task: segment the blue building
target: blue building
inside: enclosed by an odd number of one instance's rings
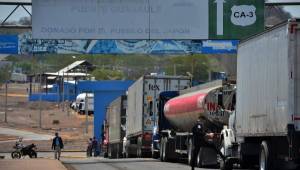
[[[115,80],[113,81],[82,81],[78,82],[78,88],[80,92],[85,92],[94,93],[94,136],[100,141],[102,138],[102,128],[105,117],[106,109],[110,103],[118,97],[122,95],[125,95],[128,88],[135,82],[130,80],[123,81],[119,81]]]
[[[89,72],[93,71],[95,67],[90,63],[85,60],[80,60],[82,61],[77,61],[63,68],[57,72],[52,73],[48,72],[40,74],[32,75],[29,76],[30,87],[28,92],[29,94],[29,101],[36,101],[40,99],[44,101],[55,102],[59,102],[68,100],[69,101],[74,101],[79,93],[77,85],[78,81],[85,80],[90,78]],[[40,87],[38,87],[41,86],[41,90]]]

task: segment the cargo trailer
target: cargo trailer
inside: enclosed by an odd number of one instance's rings
[[[119,158],[123,156],[123,138],[125,137],[126,117],[127,100],[127,96],[126,95],[122,95],[111,103],[107,108],[106,117],[106,124],[105,124],[107,129],[106,132],[107,132],[105,136],[107,145],[107,154],[109,158]]]
[[[294,169],[299,168],[300,158],[300,24],[299,20],[290,20],[287,22],[274,27],[241,43],[238,48],[237,75],[237,96],[236,111],[230,124],[230,129],[224,128],[223,133],[226,137],[228,133],[231,139],[223,141],[225,154],[229,157],[226,161],[222,163],[221,169],[232,169],[232,164],[237,163],[246,168],[253,165],[259,165],[259,169],[263,170],[286,169],[290,168]]]
[[[126,140],[125,153],[127,157],[132,157],[136,156],[138,157],[147,156],[151,156],[152,137],[152,133],[155,128],[158,124],[158,110],[157,106],[160,93],[166,91],[177,91],[188,88],[190,87],[191,81],[189,77],[185,76],[176,76],[154,75],[145,75],[137,80],[128,90],[128,107],[127,112],[126,135]]]

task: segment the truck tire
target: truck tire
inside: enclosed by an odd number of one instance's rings
[[[142,158],[143,156],[142,151],[140,146],[138,146],[137,149],[137,155],[136,153],[137,158]]]
[[[163,163],[164,162],[164,158],[163,155],[165,147],[164,146],[164,138],[162,138],[160,144],[160,159]]]
[[[230,161],[226,161],[226,159],[224,162],[223,158],[220,162],[220,170],[232,170],[233,169],[233,165]]]
[[[108,148],[108,152],[107,155],[108,153],[108,158],[111,159],[112,158],[111,147]]]
[[[203,148],[201,147],[199,152],[197,156],[197,161],[196,164],[197,162],[197,167],[202,168],[203,168]]]
[[[152,158],[154,159],[158,159],[160,156],[160,151],[159,153],[154,151],[153,147],[152,150]]]
[[[125,152],[125,157],[128,158],[132,158],[132,156],[129,152],[127,146]]]
[[[187,145],[188,151],[188,158],[187,162],[188,160],[188,165],[192,165],[192,158],[193,154],[192,156],[193,150],[193,144],[192,139],[189,139],[188,142],[188,147]]]
[[[174,159],[176,153],[172,153],[172,141],[170,140],[167,139],[169,138],[165,138],[164,154],[164,159],[166,162],[171,161]]]
[[[274,169],[272,165],[273,165],[273,158],[271,145],[266,141],[262,141],[260,149],[259,162],[259,170],[272,170]]]
[[[142,152],[142,139],[140,136],[137,140],[137,146],[136,150],[137,148],[136,152],[137,154],[136,153],[137,158],[142,158],[144,156]]]
[[[168,161],[167,157],[168,157],[167,153],[168,155],[167,148],[167,138],[163,138],[163,145],[162,158],[163,162],[164,162]]]

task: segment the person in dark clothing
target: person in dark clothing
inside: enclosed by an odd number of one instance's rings
[[[92,149],[94,153],[94,157],[98,156],[98,152],[97,154],[98,150],[98,142],[96,138],[97,137],[93,137],[92,145]]]
[[[61,150],[62,149],[64,148],[63,142],[61,137],[59,136],[57,132],[56,131],[55,136],[52,142],[52,150],[54,150],[54,155],[55,159],[56,159],[60,160]]]
[[[217,148],[213,143],[208,143],[205,138],[208,137],[213,137],[213,133],[207,133],[205,132],[203,124],[202,124],[200,119],[198,119],[196,124],[194,125],[192,129],[193,137],[193,145],[194,147],[192,156],[191,165],[192,170],[194,170],[194,168],[196,164],[197,157],[199,153],[201,147],[208,147],[214,149],[218,155],[219,154],[222,158],[222,159],[226,159],[225,158],[221,152]]]
[[[90,157],[92,156],[92,150],[93,140],[91,137],[88,142],[87,152],[87,156]]]

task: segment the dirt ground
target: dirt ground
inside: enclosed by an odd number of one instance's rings
[[[42,128],[39,128],[39,115],[40,111],[39,102],[28,102],[27,89],[29,88],[29,84],[20,84],[12,83],[8,85],[8,109],[7,117],[8,123],[4,123],[5,93],[5,86],[0,87],[0,126],[15,129],[31,131],[37,133],[54,135],[56,131],[60,133],[60,136],[64,139],[65,143],[65,150],[79,150],[84,151],[86,148],[88,138],[92,136],[93,122],[93,117],[89,117],[89,133],[85,134],[85,115],[79,115],[71,109],[69,108],[67,103],[65,107],[63,112],[63,106],[57,103],[45,102],[41,103],[42,108],[41,112],[42,118]],[[0,141],[3,141],[0,144],[0,152],[11,151],[14,142],[2,143],[6,140],[12,140],[18,137],[15,136],[0,135]],[[26,141],[27,144],[33,142],[38,144],[39,150],[49,150],[51,141]]]

